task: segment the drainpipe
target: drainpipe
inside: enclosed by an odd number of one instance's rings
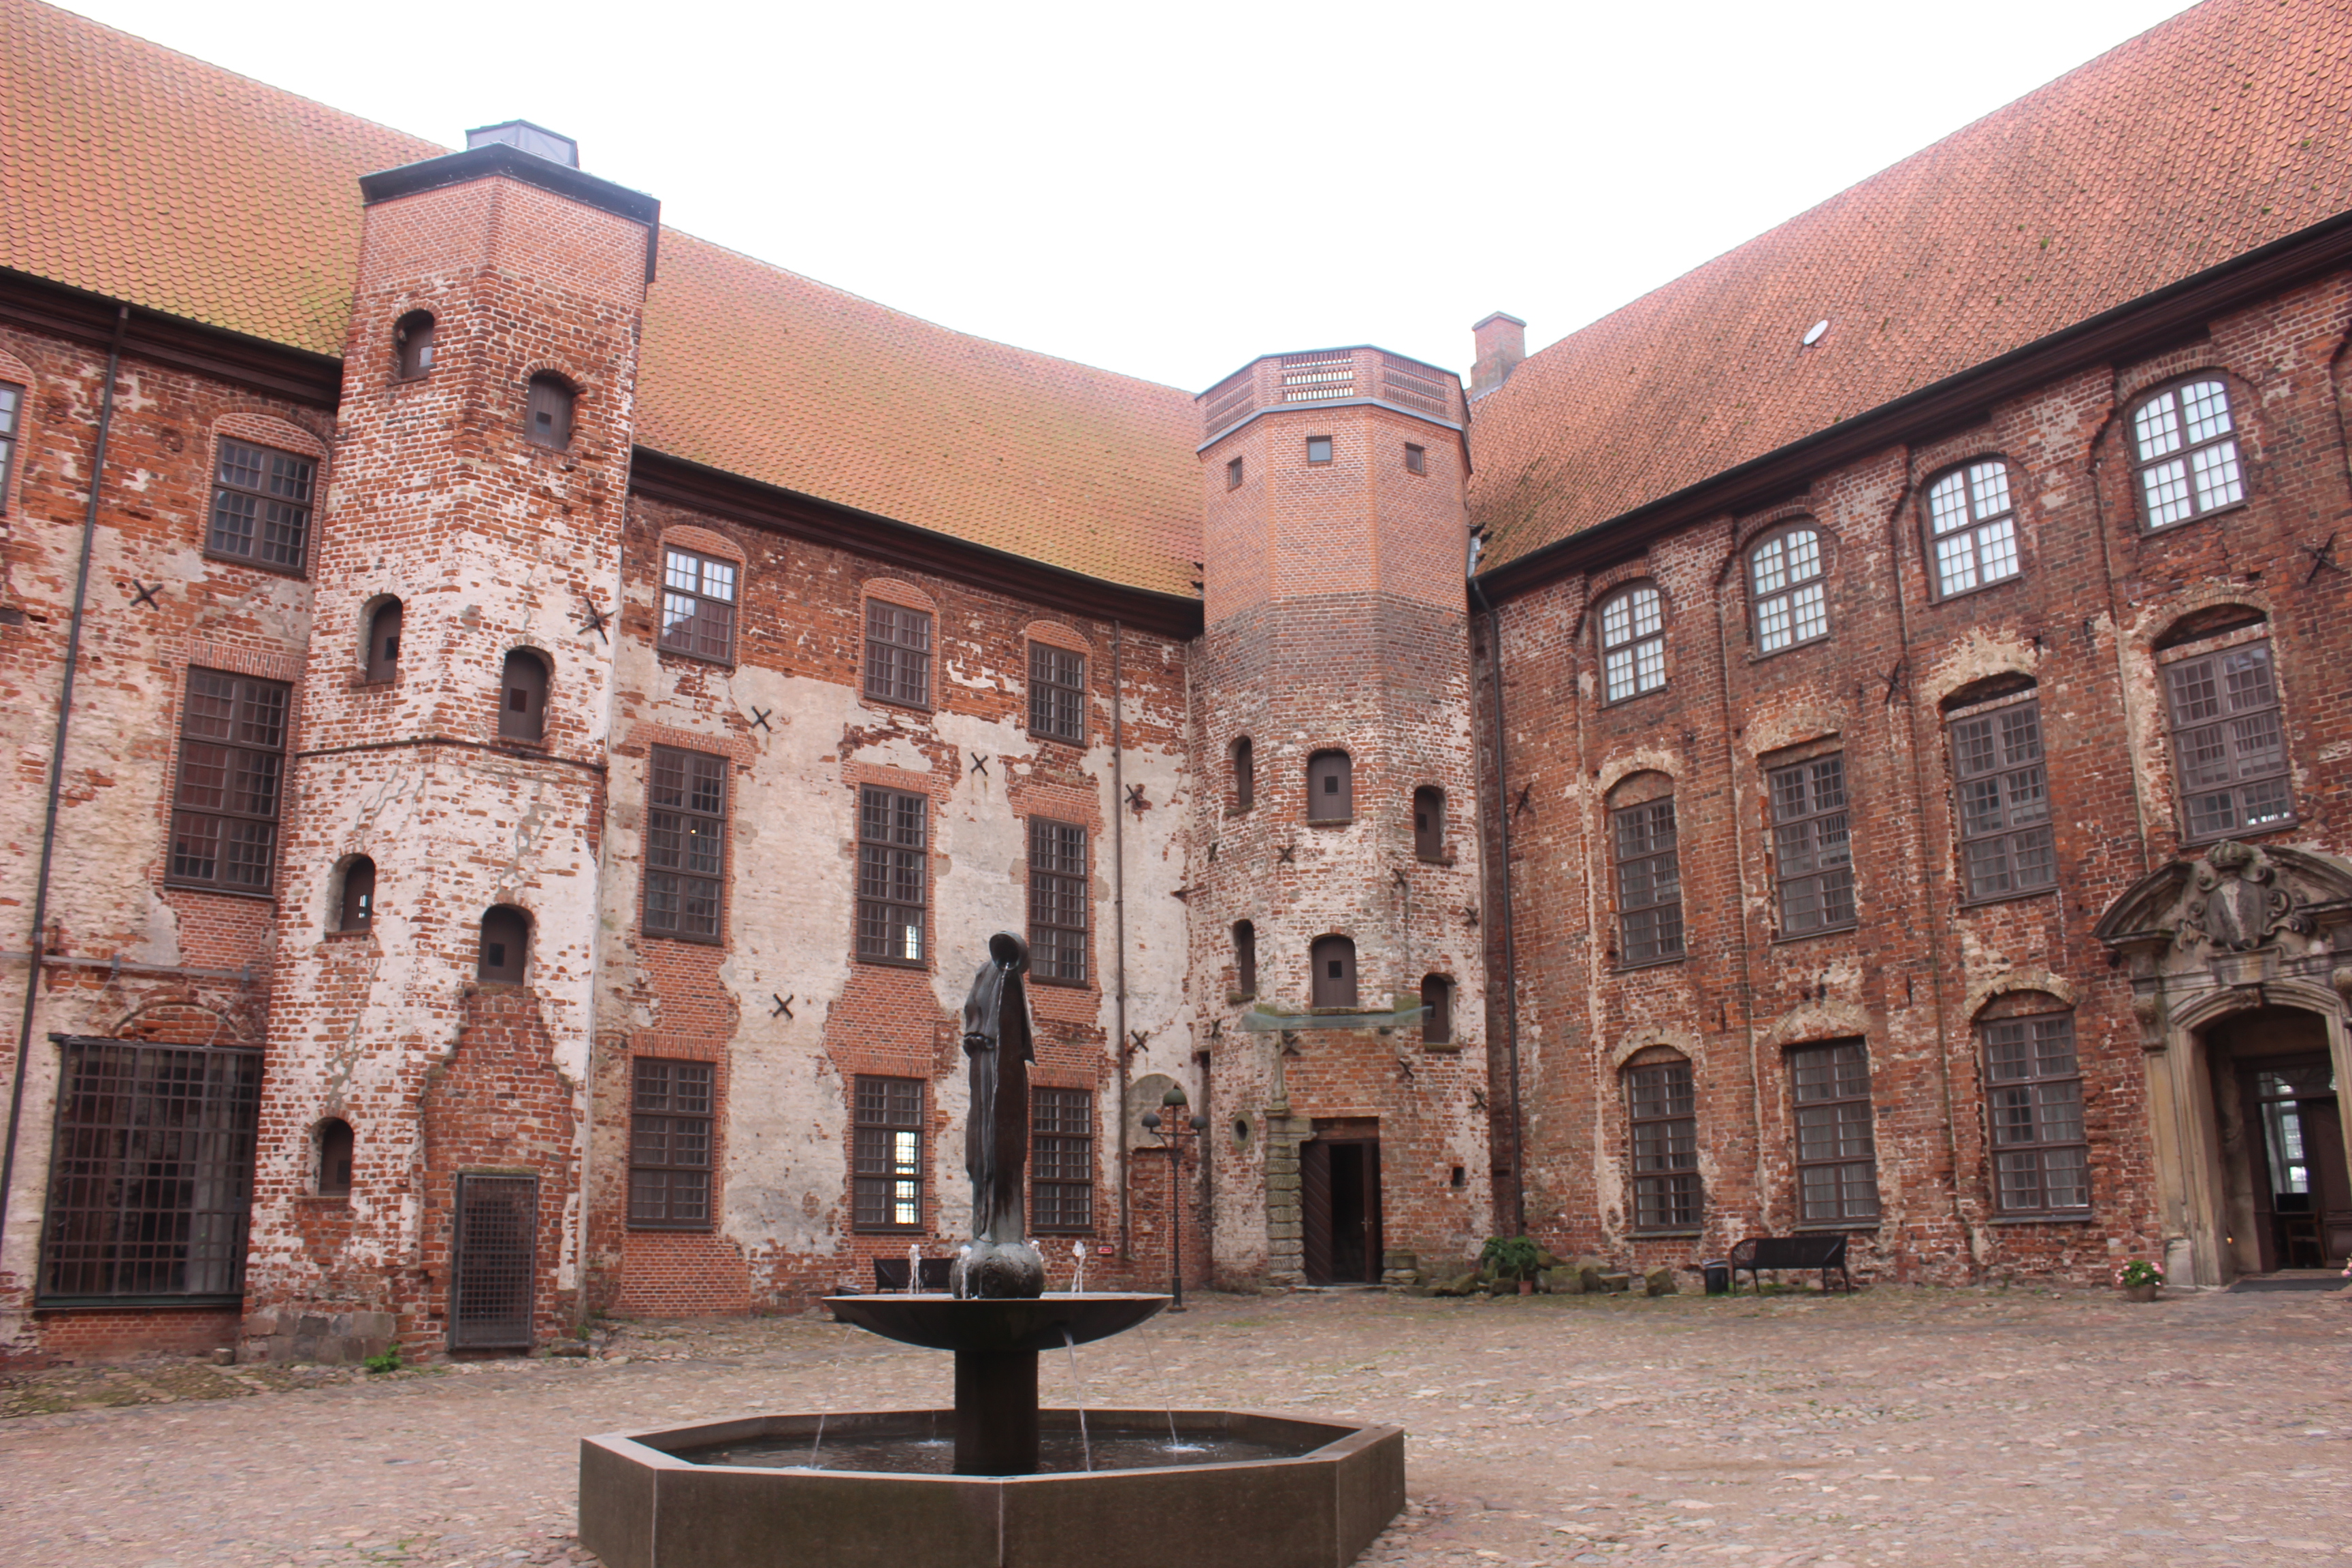
[[[0,1152],[0,1234],[4,1234],[17,1148],[33,1022],[42,973],[47,905],[69,726],[107,450],[122,344],[128,323],[129,306],[118,305],[118,317],[110,345],[88,489],[88,500],[67,648],[57,709],[45,823],[32,914],[26,986],[22,1009],[4,1154]]]
[[[1510,1124],[1515,1236],[1527,1235],[1526,1184],[1519,1039],[1517,1019],[1515,931],[1509,867],[1510,843],[1507,755],[1507,738],[1501,656],[1502,648],[1499,609],[1486,596],[1474,575],[1468,581],[1469,590],[1487,614],[1495,697],[1496,779],[1504,945],[1504,976],[1507,1066],[1511,1100]]]
[[[1126,1103],[1129,1086],[1129,1050],[1124,906],[1123,817],[1123,629],[1120,621],[1113,621],[1112,684],[1113,755],[1112,759],[1113,898],[1115,953],[1114,1053],[1117,1059],[1119,1092],[1117,1109],[1119,1208],[1119,1258],[1123,1267],[1130,1264],[1130,1205],[1129,1133]]]
[[[1734,845],[1733,876],[1736,917],[1732,925],[1738,957],[1744,1036],[1751,1092],[1752,1165],[1751,1185],[1758,1218],[1768,1233],[1772,1226],[1770,1190],[1766,1183],[1762,1077],[1755,1013],[1754,987],[1746,890],[1745,810],[1738,769],[1738,742],[1745,726],[1737,724],[1729,667],[1733,657],[1719,577],[1715,602],[1718,638],[1718,679],[1725,752],[1726,793]],[[1732,563],[1726,571],[1737,573],[1738,550],[1736,524],[1729,528]]]

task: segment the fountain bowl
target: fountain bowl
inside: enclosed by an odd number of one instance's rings
[[[1184,1442],[1258,1444],[1286,1457],[1003,1477],[698,1462],[682,1456],[744,1445],[789,1445],[836,1441],[953,1426],[952,1410],[770,1415],[581,1439],[580,1540],[611,1568],[1340,1568],[1356,1560],[1404,1506],[1404,1434],[1401,1428],[1275,1413],[1087,1408],[1085,1418],[1100,1434],[1173,1428]],[[1066,1439],[1078,1430],[1078,1411],[1051,1408],[1038,1414],[1045,1434]]]
[[[960,1299],[940,1292],[880,1292],[869,1295],[827,1297],[824,1303],[837,1320],[894,1341],[937,1350],[994,1354],[1059,1351],[1066,1344],[1086,1344],[1128,1331],[1160,1312],[1171,1300],[1167,1294],[1109,1292],[1055,1292],[1030,1298]]]

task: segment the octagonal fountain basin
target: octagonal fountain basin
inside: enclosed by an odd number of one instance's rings
[[[1343,1568],[1366,1549],[1405,1504],[1403,1430],[1280,1414],[1087,1408],[1041,1410],[1038,1473],[998,1477],[952,1473],[954,1411],[771,1415],[581,1440],[580,1539],[611,1568]]]

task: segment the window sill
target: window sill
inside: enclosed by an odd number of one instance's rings
[[[899,959],[871,956],[860,954],[855,957],[855,962],[865,964],[919,971],[927,970],[931,967],[929,959]]]
[[[2147,539],[2173,534],[2189,529],[2200,522],[2252,509],[2253,499],[2251,495],[2237,501],[2168,523],[2151,527],[2146,522],[2145,502],[2142,499],[2136,510],[2142,520],[2140,538]],[[2136,483],[2139,470],[2137,467],[2132,472]]]
[[[322,933],[323,940],[330,942],[354,942],[373,937],[372,927],[345,930],[331,930]]]
[[[1443,867],[1452,867],[1458,864],[1458,857],[1452,850],[1436,855],[1431,855],[1416,853],[1415,858],[1416,861],[1421,864]]]
[[[1072,979],[1043,976],[1035,973],[1033,970],[1028,976],[1029,983],[1033,984],[1076,991],[1091,991],[1098,988],[1092,979]]]
[[[1976,898],[1962,898],[1958,906],[1964,910],[1981,909],[2033,899],[2054,896],[2058,891],[2058,886],[2054,885]]]
[[[663,658],[675,658],[730,671],[736,668],[737,661],[731,653],[724,657],[708,655],[656,642],[656,652]]]
[[[200,552],[205,559],[242,567],[274,575],[299,580],[307,580],[307,563],[302,566],[281,566],[221,552],[206,547]]]
[[[1053,732],[1032,728],[1024,731],[1033,741],[1065,746],[1082,751],[1087,745],[1085,737]]]
[[[1859,930],[1859,921],[1831,927],[1826,927],[1802,932],[1779,934],[1771,939],[1771,946],[1791,944],[1824,937],[1851,934]]]
[[[1839,1222],[1821,1221],[1801,1223],[1791,1226],[1790,1234],[1874,1234],[1881,1228],[1881,1218],[1874,1218],[1866,1221]],[[1790,1266],[1796,1268],[1803,1266]]]
[[[500,733],[493,742],[494,746],[525,754],[551,754],[554,743],[544,737],[534,738]]]
[[[913,702],[884,696],[861,689],[861,700],[865,702],[930,717],[938,710],[932,704]]]
[[[400,683],[398,675],[383,678],[360,677],[352,679],[348,684],[347,689],[353,691],[381,690],[393,689]]]
[[[1355,820],[1351,815],[1348,816],[1318,818],[1310,817],[1305,819],[1305,826],[1313,828],[1345,828],[1352,826]]]
[[[31,1303],[36,1311],[117,1310],[166,1309],[212,1310],[243,1307],[245,1299],[241,1293],[179,1296],[36,1296]]]
[[[1746,656],[1748,664],[1753,665],[1804,649],[1824,644],[1831,640],[1832,633],[1823,634],[1768,651],[1752,651]]]
[[[2074,1210],[2042,1214],[2004,1215],[1992,1216],[1988,1222],[1995,1226],[2080,1225],[2094,1223],[2095,1214],[2088,1208],[2077,1211]]]
[[[348,1212],[351,1207],[351,1194],[296,1194],[292,1200],[297,1205],[320,1210],[339,1210]]]
[[[163,884],[167,889],[226,897],[253,900],[275,902],[275,895],[273,890],[239,889],[225,888],[213,884],[175,880],[167,877]]]
[[[851,1235],[929,1237],[929,1234],[927,1226],[916,1225],[898,1226],[853,1226]]]
[[[1233,805],[1226,806],[1223,813],[1225,819],[1232,820],[1249,816],[1254,809],[1254,802],[1247,805]]]
[[[2021,568],[2018,572],[1993,581],[1980,583],[1973,587],[1945,592],[1937,584],[1930,601],[1930,608],[1969,599],[1990,592],[2020,584],[2025,580],[2026,574]],[[1932,553],[1933,542],[1931,539],[1929,548]]]
[[[1456,1041],[1424,1042],[1421,1048],[1424,1054],[1459,1056],[1464,1048],[1464,1043]]]
[[[2301,826],[2299,816],[2255,827],[2238,827],[2213,834],[2192,837],[2185,834],[2179,838],[2183,848],[2209,847],[2227,840],[2260,837]]]
[[[661,931],[641,926],[640,934],[645,939],[677,942],[700,947],[722,947],[727,943],[724,934],[701,935]]]
[[[1670,681],[1646,689],[1614,698],[1604,697],[1600,704],[1601,710],[1604,711],[1629,707],[1647,698],[1662,696],[1670,691]]]
[[[708,1222],[661,1222],[633,1219],[627,1220],[625,1228],[629,1231],[665,1234],[710,1234],[715,1227]]]
[[[1682,1238],[1697,1238],[1704,1235],[1703,1227],[1695,1226],[1686,1228],[1632,1229],[1627,1233],[1632,1239],[1647,1240]]]
[[[1687,952],[1674,955],[1632,962],[1618,962],[1612,964],[1611,973],[1622,974],[1671,966],[1685,963],[1688,956]]]

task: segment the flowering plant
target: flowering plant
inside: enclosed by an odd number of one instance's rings
[[[2136,1258],[2128,1261],[2116,1270],[2114,1282],[2120,1288],[2151,1284],[2162,1285],[2164,1277],[2160,1269],[2147,1260]]]

